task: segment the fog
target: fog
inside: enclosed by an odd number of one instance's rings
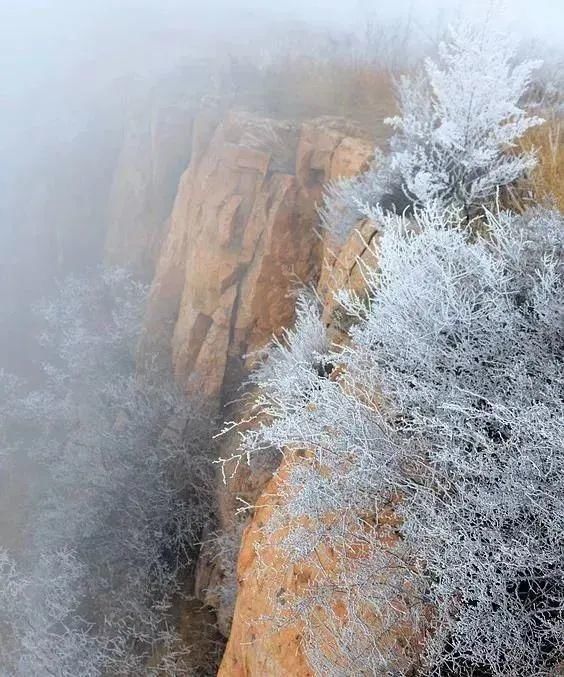
[[[553,96],[562,82],[564,0],[207,0],[0,0],[0,577],[0,676],[143,674],[159,640],[166,651],[177,645],[178,602],[192,578],[203,535],[213,540],[218,519],[216,449],[225,403],[237,402],[244,369],[234,370],[232,389],[214,411],[203,398],[187,399],[173,378],[170,355],[153,354],[141,368],[140,348],[147,329],[147,299],[181,177],[191,160],[194,121],[203,109],[216,126],[232,111],[259,116],[268,134],[272,119],[291,130],[283,142],[273,131],[268,140],[279,172],[296,173],[297,128],[312,119],[339,120],[357,141],[388,150],[390,130],[383,120],[397,111],[394,87],[401,73],[419,71],[427,55],[433,55],[449,24],[473,23],[516,35],[522,42],[522,55],[545,58],[548,65],[535,82],[534,94],[556,117],[562,113],[562,99]],[[165,675],[210,674],[226,641],[214,628],[202,672],[163,671]],[[316,224],[323,195],[322,170],[313,167],[307,212]],[[162,316],[155,312],[154,334],[172,332],[179,312],[165,292]],[[551,143],[551,187],[559,181],[560,118]],[[115,271],[108,232],[123,226]],[[347,206],[358,223],[360,201],[355,193]],[[201,312],[193,334],[213,320]],[[185,272],[179,255],[181,273],[174,270],[172,287]],[[237,541],[230,564],[233,587]],[[235,266],[234,279],[249,264]],[[53,647],[53,636],[65,639]]]
[[[182,56],[217,50],[222,40],[247,42],[256,38],[257,31],[272,22],[304,21],[310,26],[333,31],[363,31],[368,23],[380,25],[408,24],[418,40],[433,39],[438,29],[450,21],[471,18],[497,23],[545,45],[559,45],[564,27],[564,6],[557,0],[514,0],[510,2],[491,0],[475,0],[468,2],[437,0],[399,0],[395,2],[372,2],[368,0],[345,2],[310,0],[303,2],[292,0],[282,3],[219,0],[203,3],[162,0],[79,2],[2,1],[1,28],[3,115],[13,115],[7,119],[13,122],[30,106],[42,108],[54,96],[68,96],[70,109],[94,91],[101,80],[129,73],[144,73],[169,65]],[[59,109],[56,115],[64,115],[64,109]],[[43,114],[49,116],[48,108]]]
[[[564,7],[559,0],[512,0],[475,0],[468,2],[437,0],[398,0],[394,2],[373,2],[369,0],[342,2],[314,0],[274,2],[214,0],[206,3],[175,0],[153,0],[84,2],[3,0],[0,12],[2,102],[2,138],[13,137],[14,129],[26,125],[31,143],[40,129],[48,125],[54,134],[71,124],[73,111],[89,105],[101,85],[126,74],[147,75],[171,65],[190,54],[217,52],[225,41],[246,43],[255,41],[268,24],[301,20],[312,27],[334,32],[351,31],[361,35],[368,24],[379,26],[409,25],[413,43],[433,41],[440,30],[451,20],[479,19],[515,31],[528,40],[537,40],[544,46],[559,46],[564,28]],[[7,155],[17,156],[22,150],[8,146]]]

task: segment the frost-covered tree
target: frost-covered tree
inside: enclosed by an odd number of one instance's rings
[[[453,31],[449,42],[440,45],[438,62],[427,59],[424,77],[416,79],[403,77],[399,89],[400,115],[389,120],[395,131],[391,144],[391,168],[400,176],[404,192],[417,204],[425,204],[440,197],[446,204],[461,204],[467,211],[490,202],[498,187],[512,184],[534,166],[536,160],[532,154],[507,153],[529,128],[543,121],[527,114],[522,104],[533,72],[541,63],[533,61],[516,62],[516,51],[511,39],[496,32],[470,27],[464,30]]]
[[[364,212],[363,205],[377,205],[400,212],[411,206],[421,207],[433,201],[462,207],[468,219],[494,201],[498,189],[513,185],[536,165],[535,154],[517,151],[516,143],[530,127],[543,123],[540,118],[527,114],[525,99],[533,74],[541,62],[530,60],[518,62],[515,41],[493,30],[468,26],[452,30],[448,40],[440,45],[437,60],[427,59],[421,72],[414,77],[403,76],[398,85],[399,114],[387,121],[394,129],[388,155],[380,154],[372,168],[361,177],[330,184],[321,213],[322,225],[340,235],[347,234]]]
[[[0,368],[0,462],[3,455],[7,454],[17,446],[17,435],[13,427],[17,426],[18,418],[18,409],[23,390],[23,385],[22,380],[7,372]]]
[[[190,652],[174,630],[173,603],[182,592],[182,575],[189,569],[195,545],[210,508],[210,422],[174,388],[148,371],[141,378],[136,374],[134,357],[146,290],[122,271],[99,271],[92,276],[67,278],[56,297],[40,306],[39,313],[43,323],[44,379],[39,388],[12,399],[10,427],[6,428],[6,436],[25,429],[26,446],[37,476],[28,550],[20,555],[20,567],[4,557],[5,574],[0,589],[0,623],[10,640],[0,646],[0,662],[6,675],[54,674],[66,676],[116,674],[176,674],[170,664]],[[154,658],[159,655],[168,662],[168,673]],[[2,379],[13,393],[13,380]]]
[[[563,378],[562,357],[564,347],[562,293],[564,221],[558,213],[540,210],[519,217],[506,213],[489,216],[480,236],[467,226],[464,213],[434,202],[412,219],[387,216],[379,253],[380,269],[367,272],[368,297],[340,294],[343,307],[355,321],[343,349],[324,348],[323,325],[313,306],[302,306],[296,327],[282,350],[277,346],[254,379],[262,389],[256,403],[263,416],[261,426],[244,435],[242,452],[252,455],[272,446],[289,455],[279,508],[268,527],[285,535],[281,544],[289,562],[323,563],[324,548],[330,547],[334,564],[330,573],[320,564],[309,591],[293,600],[281,600],[280,614],[298,614],[305,625],[306,650],[318,674],[409,674],[416,666],[422,675],[479,674],[512,677],[548,676],[563,652],[564,566],[562,543],[564,528]],[[321,364],[334,366],[330,373],[316,368]]]
[[[42,555],[35,564],[30,575],[22,575],[14,561],[4,552],[0,552],[0,655],[2,659],[2,675],[36,675],[43,674],[69,677],[77,674],[93,677],[102,673],[108,654],[108,647],[90,632],[91,627],[79,613],[85,579],[85,570],[70,552],[61,551]]]

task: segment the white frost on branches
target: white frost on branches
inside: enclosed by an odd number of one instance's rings
[[[379,204],[385,209],[401,213],[407,207],[422,207],[439,199],[444,206],[460,206],[469,218],[484,206],[491,206],[499,189],[514,184],[536,165],[535,153],[517,152],[516,143],[528,129],[544,122],[538,117],[529,114],[524,106],[532,75],[541,63],[533,60],[518,62],[516,46],[511,39],[495,31],[468,26],[451,31],[448,41],[440,45],[437,60],[427,59],[423,70],[414,77],[402,76],[398,86],[399,114],[387,120],[394,130],[388,155],[379,154],[371,169],[362,176],[330,183],[326,191],[324,204],[320,211],[321,225],[343,240],[366,211],[363,206],[373,207]]]
[[[212,425],[172,386],[146,373],[142,379],[135,371],[134,354],[142,318],[145,290],[123,271],[102,270],[91,276],[67,278],[56,297],[39,307],[44,327],[43,344],[47,357],[44,379],[36,391],[14,390],[14,379],[0,378],[0,387],[12,393],[9,419],[2,421],[7,444],[23,430],[30,458],[40,479],[30,517],[31,529],[19,568],[4,554],[0,560],[0,673],[7,676],[56,675],[63,677],[107,675],[174,674],[156,663],[160,654],[168,666],[178,661],[177,669],[182,673],[182,659],[191,651],[174,629],[173,602],[182,592],[182,576],[190,565],[193,548],[209,515],[211,468],[207,454]]]
[[[391,168],[401,176],[402,187],[415,204],[422,205],[439,198],[446,204],[461,204],[467,211],[490,201],[500,186],[505,186],[524,176],[536,163],[535,155],[506,153],[528,129],[543,122],[537,117],[529,116],[523,106],[523,98],[530,84],[532,73],[540,66],[540,62],[529,60],[517,64],[515,59],[516,49],[511,39],[496,32],[469,27],[452,31],[449,42],[440,44],[438,61],[426,60],[424,76],[415,79],[404,77],[399,86],[400,115],[389,120],[395,131],[391,145]]]
[[[379,254],[380,269],[368,273],[369,301],[342,296],[348,312],[357,318],[343,350],[303,350],[310,342],[307,328],[318,324],[314,309],[302,306],[300,321],[286,345],[271,352],[268,378],[256,377],[262,388],[257,404],[269,417],[259,429],[246,434],[243,449],[252,454],[272,445],[281,450],[307,450],[295,458],[283,488],[281,505],[269,528],[276,530],[296,524],[282,544],[290,562],[310,560],[316,549],[331,546],[341,571],[337,581],[320,569],[310,590],[293,608],[305,622],[310,657],[319,674],[408,674],[409,638],[422,631],[427,640],[421,668],[426,674],[469,673],[478,667],[497,677],[547,676],[563,649],[564,566],[562,536],[564,532],[563,369],[562,249],[564,242],[564,221],[558,213],[540,210],[518,217],[505,213],[489,216],[482,236],[472,232],[459,210],[432,203],[411,222],[406,218],[387,216]],[[374,641],[367,618],[383,629],[396,627],[406,640],[398,646]],[[337,366],[334,376],[312,376],[319,361]],[[377,522],[391,506],[399,522],[391,528]],[[347,613],[331,618],[331,600],[344,602]],[[332,642],[318,635],[329,623],[333,629]],[[360,539],[365,557],[349,556]],[[284,396],[288,374],[295,390]],[[367,525],[367,515],[376,516],[376,526]]]
[[[295,402],[303,403],[309,396],[312,383],[318,376],[319,371],[324,368],[324,361],[328,346],[326,331],[319,314],[319,303],[314,299],[304,295],[297,298],[295,328],[284,329],[281,340],[274,340],[271,346],[267,349],[263,365],[251,374],[250,381],[269,391],[270,396],[288,403]]]

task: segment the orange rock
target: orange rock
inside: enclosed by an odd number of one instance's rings
[[[192,158],[181,179],[158,260],[148,302],[143,336],[139,348],[139,368],[160,359],[159,367],[172,372],[187,394],[217,410],[230,400],[251,366],[247,355],[266,345],[272,335],[294,322],[295,288],[318,282],[324,248],[317,232],[316,202],[321,198],[323,183],[339,174],[363,169],[372,151],[362,133],[341,120],[321,119],[296,127],[286,122],[269,120],[242,113],[230,113],[219,123],[210,112],[196,117],[193,123]],[[300,651],[300,629],[293,627],[280,633],[270,646],[269,653],[233,650],[222,670],[224,675],[311,675]],[[217,487],[220,529],[234,540],[235,550],[240,536],[240,520],[234,516],[241,499],[254,505],[272,474],[274,465],[267,463],[260,467],[241,466],[236,475]],[[256,618],[269,608],[268,596],[276,583],[285,588],[306,584],[310,573],[307,569],[286,573],[283,581],[260,580],[260,589],[242,591],[237,607],[249,611],[239,615],[230,644],[234,648],[241,642],[252,644],[266,630]],[[230,574],[205,545],[196,570],[195,595],[208,605],[215,607],[221,632],[228,634],[233,608],[217,591]],[[239,577],[255,576],[254,531],[247,530],[239,564]],[[233,448],[231,437],[222,443]],[[241,410],[231,415],[239,418]]]
[[[301,628],[295,624],[281,629],[276,628],[274,620],[277,610],[277,595],[282,591],[296,591],[307,585],[308,576],[306,571],[287,566],[282,553],[274,544],[268,549],[263,548],[266,536],[259,528],[270,520],[277,503],[276,495],[278,486],[283,479],[283,473],[274,478],[266,487],[261,502],[244,534],[238,562],[237,573],[239,584],[235,615],[227,647],[217,677],[286,677],[290,675],[297,677],[314,677],[301,648]]]
[[[265,345],[274,333],[291,324],[294,316],[293,289],[317,281],[323,253],[317,231],[316,201],[320,198],[323,183],[348,166],[350,171],[361,166],[370,152],[365,138],[353,139],[351,126],[332,119],[318,119],[297,129],[288,123],[268,120],[241,113],[231,113],[210,133],[211,126],[195,119],[192,146],[197,151],[182,178],[158,262],[147,309],[146,328],[140,347],[140,361],[151,361],[159,354],[186,392],[206,399],[213,408],[228,400],[250,367],[245,355]],[[288,152],[296,153],[293,164],[281,156]],[[287,173],[294,164],[295,174]],[[279,171],[283,163],[288,171]]]
[[[308,636],[302,615],[285,606],[292,600],[304,598],[312,585],[321,580],[336,591],[331,598],[313,608],[309,617],[310,628],[314,628],[317,650],[337,666],[342,665],[342,674],[350,674],[350,665],[342,662],[338,634],[348,621],[350,600],[356,596],[356,612],[360,615],[364,629],[371,628],[383,655],[391,654],[400,668],[408,670],[416,664],[422,635],[411,619],[407,605],[400,591],[392,606],[400,620],[388,626],[387,618],[365,603],[362,590],[349,589],[343,595],[339,594],[344,561],[350,565],[365,559],[371,553],[364,533],[359,533],[356,542],[347,542],[346,551],[339,554],[327,545],[319,544],[306,560],[296,563],[289,561],[283,539],[291,528],[303,526],[305,539],[309,525],[303,520],[278,530],[273,528],[274,514],[281,504],[280,489],[295,461],[287,458],[280,470],[266,487],[250,522],[243,535],[237,568],[238,592],[231,632],[218,675],[222,677],[287,677],[311,677],[316,674],[309,663],[303,639]],[[399,542],[395,531],[399,519],[389,507],[378,516],[376,531],[379,541],[388,552]],[[360,633],[358,649],[362,650],[363,640],[367,640],[365,651],[370,647],[370,637]],[[341,523],[343,516],[327,516],[327,522],[335,521]]]
[[[279,490],[293,461],[288,459],[258,497],[246,497],[257,506],[243,535],[237,568],[238,590],[231,631],[219,672],[219,677],[310,677],[315,673],[308,661],[303,641],[305,629],[299,617],[290,615],[284,619],[284,606],[278,603],[285,596],[298,600],[319,576],[336,586],[342,572],[343,558],[333,550],[321,544],[305,562],[293,563],[288,561],[283,542],[287,529],[273,530],[274,512],[280,504]],[[379,225],[364,219],[341,247],[326,240],[322,272],[318,285],[318,293],[323,302],[323,317],[334,341],[343,342],[345,335],[333,293],[339,288],[349,288],[361,295],[365,290],[364,268],[377,265],[377,246],[380,235]],[[410,670],[417,662],[423,635],[400,594],[393,605],[399,619],[389,626],[385,616],[365,604],[360,591],[358,608],[364,627],[372,628],[382,654],[390,654],[402,669]],[[332,170],[343,174],[364,168],[370,157],[369,147],[361,142],[355,144],[348,136],[335,146],[333,134],[309,128],[300,142],[298,169],[304,181],[312,175],[304,167],[320,167],[331,157]],[[315,609],[310,619],[315,628],[319,651],[336,664],[340,664],[338,640],[339,626],[347,622],[348,608],[343,598],[337,592],[327,606]],[[379,542],[392,551],[398,541],[396,531],[398,519],[391,507],[377,515],[365,515],[366,528],[377,528]],[[347,543],[347,559],[350,564],[367,558],[371,552],[361,534],[357,543]],[[233,479],[229,479],[227,494],[234,494]],[[343,674],[350,674],[350,666],[342,665]],[[238,471],[253,476],[245,466]],[[314,143],[319,143],[319,151],[313,152]],[[228,525],[229,518],[227,513],[222,520]],[[406,600],[411,592],[406,587]],[[240,488],[246,488],[244,479]]]
[[[374,155],[374,148],[372,142],[355,137],[344,137],[335,150],[332,159],[330,173],[331,177],[336,177],[349,178],[367,170]]]
[[[324,261],[318,287],[318,295],[324,300],[322,317],[329,330],[331,340],[339,342],[345,338],[346,320],[344,312],[335,299],[335,292],[341,289],[347,289],[362,296],[366,287],[365,274],[367,268],[374,268],[377,264],[378,241],[381,233],[379,225],[366,219],[359,223],[349,236],[345,243],[341,245],[326,238],[324,250]]]

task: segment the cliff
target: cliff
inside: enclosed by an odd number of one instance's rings
[[[282,542],[287,532],[270,529],[280,501],[279,489],[292,465],[292,459],[287,457],[261,493],[245,499],[257,506],[243,532],[236,571],[237,596],[229,639],[219,672],[220,677],[248,677],[262,675],[281,677],[292,675],[307,677],[315,674],[303,649],[304,634],[309,630],[290,613],[283,614],[284,600],[299,599],[320,574],[327,580],[333,580],[337,591],[340,571],[338,556],[328,548],[317,547],[309,559],[301,563],[289,562]],[[322,303],[324,320],[332,341],[339,344],[344,338],[342,319],[333,297],[333,290],[346,287],[361,294],[364,286],[362,266],[375,264],[375,248],[379,235],[378,225],[364,220],[341,247],[326,236],[324,244],[324,257],[317,293]],[[368,614],[367,623],[378,637],[381,650],[391,650],[411,632],[402,627],[402,633],[380,627],[378,620]],[[332,651],[333,638],[330,631],[323,632],[327,620],[320,611],[315,614],[320,649],[331,661],[337,654]],[[395,517],[391,514],[378,516],[388,548],[393,548],[395,542],[389,540],[385,526]],[[362,558],[362,547],[351,544],[348,555]],[[337,592],[333,602],[338,615],[339,600]],[[402,656],[406,649],[397,645],[397,654]],[[419,639],[413,635],[414,645]]]
[[[231,112],[219,121],[213,111],[203,111],[193,122],[191,163],[182,175],[157,265],[148,303],[145,331],[140,348],[141,363],[158,357],[162,368],[171,371],[187,393],[207,402],[215,411],[233,395],[249,368],[247,355],[264,346],[273,334],[292,322],[294,310],[293,290],[318,280],[324,252],[317,228],[316,203],[320,200],[323,182],[335,177],[360,171],[371,154],[371,145],[354,126],[336,119],[321,119],[300,125],[255,117],[247,113]]]
[[[115,177],[111,205],[113,215],[106,243],[107,259],[146,272],[155,267],[138,358],[141,371],[155,367],[173,376],[188,395],[224,420],[244,416],[241,403],[232,403],[252,363],[252,354],[293,321],[296,289],[315,285],[326,302],[326,323],[339,333],[330,291],[343,283],[362,284],[362,274],[357,260],[371,256],[368,244],[378,233],[369,222],[341,250],[318,230],[317,208],[325,181],[358,173],[369,165],[373,147],[363,130],[342,119],[321,118],[298,124],[235,111],[224,113],[210,105],[196,112],[184,110],[163,117],[156,112],[148,123],[136,123],[126,137]],[[243,464],[225,484],[218,474],[216,488],[217,513],[205,535],[193,583],[194,593],[206,607],[214,609],[221,633],[230,638],[220,675],[307,675],[311,673],[300,650],[299,629],[260,628],[259,617],[268,611],[277,577],[266,579],[257,561],[255,547],[270,510],[267,499],[257,501],[266,506],[256,511],[249,522],[236,511],[243,503],[255,504],[264,490],[264,497],[271,496],[277,459],[268,459],[260,466]],[[187,165],[180,177],[170,216],[165,219],[166,190],[183,160]],[[220,440],[220,455],[228,456],[238,440],[230,434]],[[293,580],[284,581],[284,587],[297,589],[307,581],[307,572],[294,572]],[[198,613],[192,603],[183,609],[184,626],[192,626]],[[265,556],[275,568],[278,556],[274,543]],[[255,644],[256,636],[266,634],[272,641]]]

